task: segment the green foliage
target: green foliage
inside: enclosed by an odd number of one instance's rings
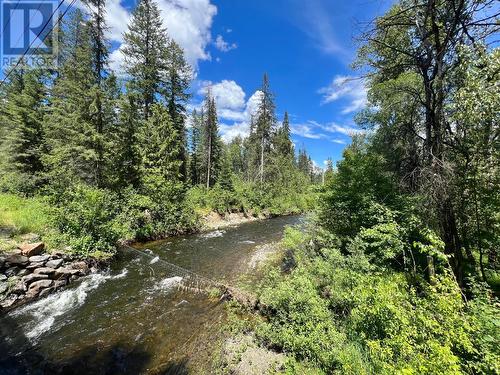
[[[52,222],[53,210],[46,200],[41,198],[24,198],[17,195],[9,194],[0,194],[0,227],[6,227],[14,230],[14,234],[36,233],[42,235],[44,235],[53,230]]]
[[[119,203],[116,196],[112,192],[101,189],[92,188],[85,185],[77,185],[71,190],[66,191],[61,200],[57,209],[55,219],[55,223],[57,227],[62,233],[73,251],[84,256],[88,256],[97,252],[114,253],[116,242],[121,238],[124,233],[124,229],[121,221],[117,219]]]

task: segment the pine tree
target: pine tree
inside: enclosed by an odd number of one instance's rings
[[[24,68],[11,71],[9,80],[5,85],[2,97],[3,104],[1,108],[0,119],[2,131],[0,144],[0,148],[2,179],[1,184],[4,189],[20,190],[25,193],[32,193],[39,183],[43,166],[41,160],[44,144],[43,118],[46,100],[45,73],[39,69]]]
[[[187,178],[187,171],[186,132],[185,126],[186,114],[186,104],[190,97],[188,91],[193,75],[191,68],[185,59],[183,50],[175,41],[170,40],[165,51],[165,65],[162,79],[164,84],[163,89],[170,116],[179,135],[179,146],[181,150],[180,158],[182,162],[181,169],[181,173],[185,181]]]
[[[258,175],[261,183],[263,183],[265,179],[265,165],[267,156],[270,152],[271,136],[275,126],[276,121],[275,114],[274,96],[270,90],[269,81],[267,74],[264,74],[261,90],[261,98],[257,112],[256,127],[255,132],[258,139],[259,167]]]
[[[130,79],[130,89],[140,97],[140,101],[142,118],[146,120],[150,117],[150,107],[157,101],[157,97],[161,92],[162,73],[163,73],[166,65],[165,58],[168,39],[166,31],[162,24],[161,14],[157,4],[152,0],[141,0],[135,9],[128,27],[128,31],[124,35],[124,43],[123,52],[125,61],[124,68]]]

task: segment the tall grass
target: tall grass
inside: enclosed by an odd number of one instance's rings
[[[25,198],[10,194],[0,194],[0,227],[7,230],[14,235],[20,235],[28,233],[34,233],[42,235],[52,231],[51,218],[51,207],[40,198]]]

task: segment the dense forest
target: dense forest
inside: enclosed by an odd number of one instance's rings
[[[189,113],[190,88],[194,75],[184,56],[184,52],[163,27],[160,10],[154,1],[142,0],[136,8],[124,38],[122,71],[117,74],[109,68],[110,45],[106,38],[105,5],[104,1],[89,1],[87,13],[78,8],[68,13],[59,27],[60,46],[57,71],[20,65],[7,72],[1,86],[0,190],[4,193],[0,198],[4,207],[3,224],[14,224],[28,214],[39,219],[41,225],[50,227],[49,243],[53,239],[81,254],[105,254],[113,252],[118,239],[143,240],[194,230],[199,227],[199,217],[214,210],[220,214],[232,212],[269,216],[302,212],[311,205],[311,185],[322,178],[303,149],[297,157],[290,136],[290,126],[287,112],[281,122],[277,119],[273,93],[267,75],[263,77],[258,108],[252,115],[250,134],[244,139],[237,137],[228,144],[223,142],[219,133],[216,103],[209,87],[202,107]]]

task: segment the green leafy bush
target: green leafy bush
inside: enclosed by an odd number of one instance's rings
[[[89,187],[85,185],[78,185],[72,189],[67,191],[63,196],[56,211],[55,222],[56,226],[63,234],[64,238],[75,252],[86,256],[87,255],[98,253],[105,253],[112,254],[115,250],[116,242],[125,234],[125,228],[118,218],[119,210],[119,203],[116,195],[107,190],[94,188]]]

